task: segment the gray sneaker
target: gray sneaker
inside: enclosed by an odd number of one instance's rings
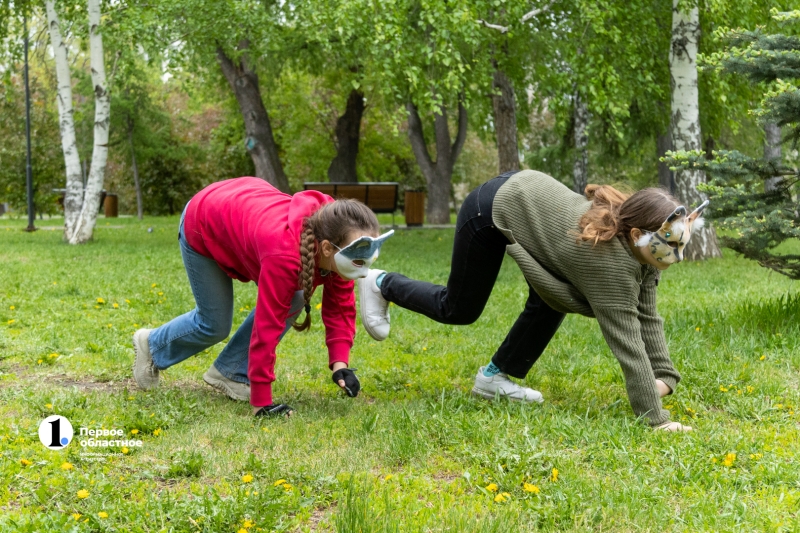
[[[149,336],[151,329],[138,329],[133,336],[133,343],[135,355],[135,360],[133,368],[133,372],[134,378],[139,388],[147,390],[159,386],[159,371],[154,365],[148,342]]]
[[[519,401],[529,403],[541,403],[544,401],[541,393],[531,388],[520,386],[509,379],[507,374],[503,373],[499,373],[491,377],[486,377],[483,373],[484,367],[480,367],[472,390],[472,394],[487,399],[494,399],[495,397],[506,398],[513,401]]]
[[[226,377],[219,372],[213,364],[203,376],[204,381],[211,386],[227,395],[231,399],[239,401],[250,402],[250,385],[234,381]]]

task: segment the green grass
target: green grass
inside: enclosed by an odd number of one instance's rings
[[[221,344],[165,372],[160,390],[139,392],[131,379],[131,335],[138,326],[158,326],[193,306],[176,241],[177,219],[100,220],[95,242],[79,248],[63,245],[59,231],[22,232],[23,220],[0,220],[0,531],[240,531],[435,532],[574,531],[800,531],[800,468],[799,435],[800,298],[795,284],[727,251],[725,259],[674,267],[664,275],[658,294],[669,346],[684,381],[664,402],[675,418],[696,428],[690,435],[654,432],[632,417],[618,364],[606,346],[595,321],[571,315],[525,382],[545,394],[542,407],[483,401],[468,395],[477,367],[489,359],[522,308],[527,291],[519,269],[507,258],[483,317],[470,327],[444,326],[392,306],[393,334],[384,343],[375,343],[360,328],[351,357],[364,387],[358,399],[344,398],[331,381],[319,314],[310,333],[289,333],[279,347],[275,396],[298,410],[290,420],[254,420],[246,404],[231,402],[203,384],[201,376],[221,348]],[[386,244],[378,266],[434,282],[446,281],[453,230],[402,230]],[[58,453],[42,447],[37,434],[39,421],[53,412],[66,416],[74,426],[137,429],[144,446],[95,462],[81,456],[77,441]],[[255,286],[236,284],[236,324],[255,303]]]

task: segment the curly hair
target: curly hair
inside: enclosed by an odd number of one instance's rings
[[[310,307],[309,303],[313,293],[314,287],[315,258],[317,251],[317,243],[326,240],[338,246],[342,246],[350,233],[354,231],[377,234],[380,228],[377,218],[371,209],[359,201],[351,199],[339,199],[324,205],[304,220],[304,224],[300,239],[300,248],[301,268],[299,276],[299,283],[304,292],[304,300],[306,315],[302,323],[294,322],[293,328],[299,331],[308,330],[311,325]]]
[[[646,231],[657,231],[679,203],[668,191],[658,188],[647,188],[630,195],[620,191],[611,186],[590,184],[585,189],[585,197],[592,201],[591,208],[580,218],[578,240],[593,242],[593,246],[600,242],[607,242],[619,235],[626,235],[634,228]]]

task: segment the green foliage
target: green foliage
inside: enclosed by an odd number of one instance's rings
[[[671,154],[668,160],[674,168],[692,168],[706,171],[713,178],[705,189],[712,197],[710,215],[724,231],[721,238],[725,245],[771,269],[794,279],[800,279],[800,255],[797,244],[800,237],[800,216],[797,195],[800,190],[800,170],[784,161],[756,159],[735,151],[720,150],[713,152],[714,159],[708,160],[703,152],[682,152]],[[772,83],[765,92],[758,113],[764,121],[770,121],[789,128],[791,133],[784,139],[797,141],[800,136],[800,92],[794,82],[782,81],[781,77],[800,79],[800,39],[784,35],[769,35],[760,30],[752,31],[737,30],[723,34],[730,44],[730,49],[707,59],[707,64],[718,67],[724,72],[737,74],[755,83]]]

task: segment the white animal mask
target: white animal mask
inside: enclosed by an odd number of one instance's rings
[[[683,260],[684,250],[690,239],[693,231],[702,227],[704,222],[700,216],[710,201],[706,200],[686,217],[686,208],[682,206],[677,207],[656,232],[646,232],[635,244],[640,247],[649,246],[651,254],[657,261],[666,264],[673,264]]]

